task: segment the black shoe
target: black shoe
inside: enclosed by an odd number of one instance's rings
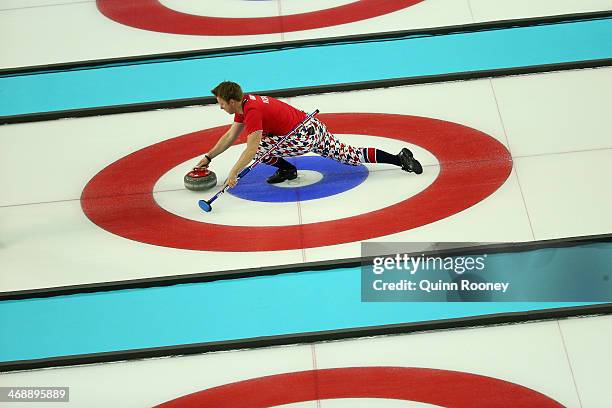
[[[423,171],[422,166],[419,161],[414,158],[412,153],[408,148],[403,148],[398,155],[400,159],[401,166],[403,170],[409,172],[413,172],[416,174],[422,174]]]
[[[275,184],[283,182],[287,180],[293,180],[297,178],[297,168],[293,167],[288,169],[281,169],[277,170],[274,174],[267,179],[267,183],[271,184]]]

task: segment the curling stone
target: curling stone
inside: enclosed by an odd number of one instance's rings
[[[187,174],[184,178],[184,183],[185,187],[189,190],[196,191],[204,191],[216,186],[217,180],[215,173],[205,168],[195,168]]]

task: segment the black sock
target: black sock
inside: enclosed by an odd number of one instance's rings
[[[383,163],[401,166],[401,163],[398,155],[394,155],[382,150],[374,148],[364,148],[362,149],[366,164],[367,163]]]
[[[292,170],[295,169],[295,166],[288,162],[288,161],[281,157],[277,157],[276,159],[277,159],[275,163],[271,164],[271,165],[280,169],[288,170]]]

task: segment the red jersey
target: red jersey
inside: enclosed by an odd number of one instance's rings
[[[271,97],[247,94],[242,101],[243,114],[235,114],[234,121],[238,123],[244,123],[246,136],[258,130],[262,130],[264,134],[279,135],[284,135],[288,133],[297,125],[306,118],[306,114],[288,104]]]

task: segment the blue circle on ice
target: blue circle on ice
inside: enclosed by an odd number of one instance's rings
[[[354,166],[346,165],[331,159],[318,156],[304,156],[286,159],[298,168],[298,179],[275,185],[266,183],[267,178],[275,172],[278,168],[269,165],[261,164],[254,167],[252,171],[240,180],[237,186],[227,191],[235,196],[247,200],[265,202],[291,202],[313,200],[338,194],[354,188],[367,179],[368,169],[362,165]],[[301,184],[302,174],[307,172],[310,174],[319,173],[319,180],[307,185]],[[312,181],[313,177],[309,177]]]

